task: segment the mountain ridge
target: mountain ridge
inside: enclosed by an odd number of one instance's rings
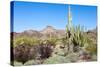
[[[66,31],[61,29],[55,29],[54,27],[50,26],[46,26],[45,28],[40,31],[34,30],[32,29],[28,30],[24,30],[24,31],[19,33],[17,32],[11,32],[14,36],[15,37],[26,36],[30,37],[43,38],[45,39],[49,37],[60,37],[58,38],[63,37],[64,37],[66,33]],[[92,30],[88,30],[88,31],[84,33],[88,33],[87,34],[92,36],[92,37],[96,38],[97,32],[97,28],[96,28]]]

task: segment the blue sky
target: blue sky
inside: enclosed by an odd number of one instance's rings
[[[48,25],[52,26],[57,29],[65,29],[65,27],[67,23],[68,19],[67,20],[68,16],[68,4],[59,4],[47,3],[31,2],[16,1],[12,3],[14,3],[14,5],[12,5],[14,9],[13,12],[14,10],[13,15],[13,24],[14,28],[13,31],[16,32],[22,32],[22,31],[31,29],[36,30],[41,30],[47,26]],[[97,7],[95,6],[91,6],[75,5],[71,5],[72,19],[72,23],[75,25],[81,24],[79,25],[84,26],[88,29],[92,29],[96,27],[97,23]]]

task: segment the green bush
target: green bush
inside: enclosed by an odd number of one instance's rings
[[[14,61],[14,65],[12,66],[21,66],[24,65],[20,62]]]
[[[27,65],[33,65],[40,64],[40,60],[31,60],[27,61],[24,65],[26,66]]]
[[[15,38],[13,42],[14,46],[15,47],[22,44],[29,45],[36,45],[40,43],[40,40],[36,38],[26,37],[28,36],[24,36],[22,37],[17,37],[16,40]]]
[[[79,59],[79,54],[77,53],[69,53],[66,57],[66,59],[70,61],[71,62],[77,62]]]
[[[66,63],[71,62],[64,57],[65,56],[53,55],[55,56],[49,57],[49,58],[45,60],[43,64],[55,64],[62,63]]]
[[[14,55],[14,60],[19,61],[17,62],[22,62],[23,64],[29,60],[34,59],[45,59],[51,56],[51,55],[53,51],[54,45],[55,47],[55,42],[56,40],[55,39],[41,40],[31,38],[25,37],[20,37],[16,39],[15,38],[14,44],[15,42],[14,46],[15,45],[13,49]]]

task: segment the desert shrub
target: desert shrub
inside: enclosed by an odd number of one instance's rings
[[[14,65],[12,66],[21,66],[24,65],[20,62],[14,61]]]
[[[13,49],[14,56],[14,60],[19,61],[17,62],[22,62],[23,64],[29,60],[34,59],[45,59],[51,56],[51,54],[53,51],[53,49],[55,45],[56,39],[52,38],[45,40],[41,40],[28,37],[18,37],[20,38],[16,38],[14,42],[14,48],[13,46],[14,51]]]
[[[91,61],[92,57],[93,56],[89,53],[91,52],[89,52],[85,49],[83,47],[83,49],[79,51],[79,61]]]
[[[48,38],[47,41],[51,43],[51,44],[55,46],[57,42],[58,41],[56,37],[50,37],[52,38]]]
[[[32,64],[36,65],[34,64],[42,64],[43,62],[43,60],[45,60],[50,57],[53,51],[54,46],[49,42],[47,40],[46,42],[42,41],[39,45],[32,46],[30,50],[30,55],[33,55],[33,50],[35,53],[35,57],[32,61],[30,60],[23,65],[28,65]]]
[[[17,46],[14,48],[14,54],[13,52],[14,56],[14,60],[19,61],[17,62],[22,62],[23,64],[30,59],[29,56],[31,46],[29,45],[22,44]]]
[[[86,50],[92,54],[97,54],[97,44],[93,42],[93,41],[89,39],[88,41],[88,45],[86,45],[84,46]]]
[[[57,55],[63,56],[67,55],[68,51],[67,52],[68,48],[67,47],[63,47],[65,46],[61,44],[57,45],[56,45],[53,51],[52,56],[56,54]]]
[[[35,52],[36,53],[34,49],[31,51],[31,47],[35,45],[38,45],[40,41],[37,39],[32,38],[24,36],[23,37],[19,37],[15,39],[14,40],[13,46],[14,44],[13,49],[14,50],[12,50],[14,55],[14,59],[12,60],[15,60],[19,62],[22,62],[23,64],[27,61],[34,58],[36,56]]]
[[[36,63],[35,60],[31,60],[27,61],[24,65],[26,66],[27,65],[32,65]]]
[[[66,59],[66,57],[58,55],[54,55],[45,60],[43,64],[55,64],[62,63],[66,63],[70,62],[70,61]]]
[[[27,61],[24,65],[26,66],[27,65],[34,65],[41,64],[41,60],[33,60],[35,59]]]
[[[97,61],[97,55],[93,54],[91,58],[91,61]]]
[[[28,36],[21,36],[23,37],[18,37],[15,39],[14,39],[13,43],[14,47],[15,47],[22,44],[27,45],[35,45],[39,44],[40,40],[36,38],[26,37]]]
[[[78,60],[79,56],[79,54],[77,53],[68,53],[68,55],[66,51],[67,49],[65,46],[63,49],[62,45],[56,45],[56,46],[51,56],[52,57],[47,58],[44,62],[44,64],[52,64],[59,63],[63,63],[76,62]]]
[[[41,59],[45,59],[51,56],[51,55],[53,51],[54,46],[55,44],[48,40],[45,40],[47,41],[43,41],[42,44],[41,42],[38,48],[39,50],[39,52],[41,56],[40,57]]]
[[[77,62],[79,59],[79,54],[77,53],[68,53],[70,54],[66,55],[66,60],[69,60],[71,62]]]

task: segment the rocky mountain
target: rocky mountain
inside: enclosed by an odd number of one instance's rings
[[[33,37],[42,38],[55,37],[61,37],[65,35],[65,31],[63,30],[55,29],[55,28],[51,26],[47,26],[47,27],[40,31],[34,30],[26,30],[20,33],[14,32],[13,33],[14,37],[24,36]]]
[[[60,38],[65,36],[65,30],[63,30],[55,29],[55,28],[51,26],[47,26],[47,27],[40,31],[34,30],[26,30],[22,32],[19,33],[15,32],[11,33],[15,36],[13,37],[19,37],[23,36],[34,37],[38,38],[45,39],[49,37],[56,37]],[[88,37],[93,38],[96,40],[97,36],[97,28],[96,28],[92,30],[87,30],[89,31],[85,32],[88,36]]]
[[[43,34],[55,33],[56,33],[56,28],[55,30],[52,26],[48,26],[45,28],[41,31],[39,31]]]
[[[41,31],[40,31],[43,35],[45,37],[51,37],[49,36],[54,37],[61,37],[65,35],[65,31],[64,30],[60,30],[56,29],[51,26],[48,26],[45,28]]]
[[[38,38],[42,36],[42,35],[39,31],[33,30],[25,30],[24,32],[20,33],[20,36],[24,36],[33,37],[38,37]]]

